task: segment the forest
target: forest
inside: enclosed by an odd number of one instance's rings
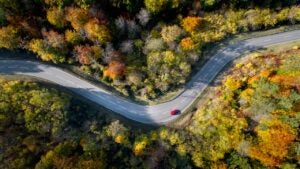
[[[96,108],[94,104],[81,99],[66,91],[37,82],[0,79],[0,168],[9,169],[45,169],[60,168],[64,169],[151,168],[170,168],[253,169],[267,169],[271,168],[292,169],[300,168],[300,145],[299,141],[300,109],[300,49],[296,47],[280,53],[266,53],[254,55],[251,59],[234,65],[205,105],[198,108],[188,125],[180,129],[166,127],[154,128],[150,130],[135,128],[112,117],[104,110]],[[298,0],[189,0],[66,0],[0,0],[0,48],[22,51],[35,54],[39,60],[59,65],[73,65],[102,83],[113,87],[123,94],[152,100],[185,83],[203,58],[202,54],[206,47],[238,33],[268,29],[282,25],[298,24],[300,20],[300,8]]]
[[[222,84],[215,89],[208,101],[197,109],[188,125],[179,129],[164,127],[149,129],[138,129],[113,118],[103,110],[94,107],[95,105],[75,97],[69,93],[39,83],[27,81],[5,80],[0,80],[0,168],[19,169],[27,168],[44,169],[60,168],[64,169],[139,168],[172,168],[251,169],[266,169],[270,168],[295,169],[300,167],[300,146],[299,139],[300,127],[300,49],[296,47],[283,52],[255,54],[250,59],[238,63],[228,70],[228,75],[223,79]]]
[[[98,81],[114,88],[122,94],[140,100],[152,100],[185,84],[202,58],[201,54],[207,46],[238,33],[266,29],[282,25],[294,24],[300,22],[300,9],[298,0],[268,0],[264,1],[256,0],[191,0],[187,1],[181,0],[92,0],[36,0],[32,1],[22,0],[0,0],[0,48],[24,50],[34,53],[40,60],[58,64],[73,65],[77,67],[78,75],[83,72]]]

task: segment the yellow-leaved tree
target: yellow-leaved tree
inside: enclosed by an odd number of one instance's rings
[[[111,40],[111,38],[109,30],[106,25],[100,24],[99,20],[95,18],[94,18],[92,19],[91,19],[85,24],[84,29],[86,33],[88,38],[93,41],[95,41],[102,44],[107,42]]]

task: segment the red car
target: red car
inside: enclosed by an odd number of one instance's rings
[[[173,110],[169,113],[172,115],[176,115],[180,113],[180,110],[176,109]]]

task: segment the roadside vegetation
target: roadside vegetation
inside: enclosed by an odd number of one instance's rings
[[[300,146],[299,142],[300,108],[300,49],[296,46],[289,50],[276,53],[267,52],[252,55],[252,58],[238,63],[230,69],[228,74],[223,80],[221,85],[214,91],[206,104],[202,104],[194,114],[189,125],[181,129],[175,129],[164,127],[156,129],[142,131],[128,126],[117,120],[113,120],[102,112],[98,112],[93,106],[56,89],[44,87],[32,82],[0,80],[0,145],[0,168],[14,168],[18,169],[27,168],[45,169],[60,168],[196,168],[234,168],[251,169],[274,168],[291,169],[300,167]]]
[[[207,1],[201,0],[186,1],[178,0],[164,0],[160,1],[150,0],[103,1],[85,0],[46,0],[34,1],[0,0],[0,47],[10,49],[23,49],[36,53],[41,60],[78,66],[80,70],[92,76],[100,82],[113,87],[124,95],[133,97],[142,100],[153,100],[171,90],[176,91],[176,87],[185,84],[192,71],[201,60],[201,52],[210,44],[238,33],[272,28],[279,25],[294,24],[300,22],[300,10],[297,0],[281,1],[275,0],[263,1],[251,0],[247,1],[243,0],[228,1],[222,0],[211,0]]]

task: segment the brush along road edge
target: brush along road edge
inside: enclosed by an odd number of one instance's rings
[[[163,125],[177,118],[179,116],[169,115],[172,110],[177,109],[182,112],[186,111],[201,94],[207,86],[223,68],[228,63],[245,53],[264,47],[300,40],[300,29],[292,31],[254,38],[241,41],[231,44],[220,50],[213,56],[209,59],[199,72],[187,83],[185,89],[177,96],[171,100],[161,104],[149,106],[141,105],[133,103],[115,95],[109,91],[107,91],[62,70],[62,69],[42,63],[22,60],[0,60],[0,74],[19,74],[32,76],[45,79],[66,87],[78,94],[117,113],[128,118],[142,123],[156,125]]]

